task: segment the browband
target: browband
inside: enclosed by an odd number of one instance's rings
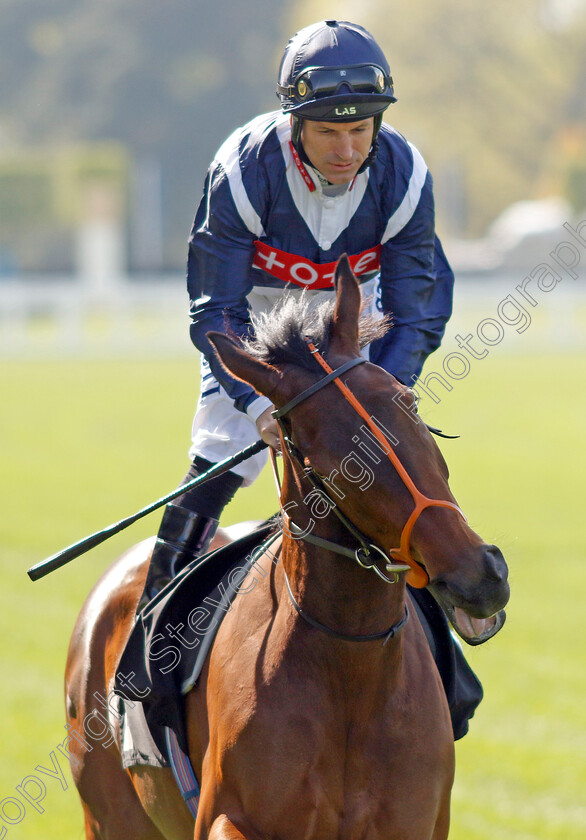
[[[323,388],[327,384],[357,365],[368,361],[362,357],[358,357],[350,360],[319,380],[295,397],[283,407],[272,412],[272,417],[278,419],[289,413],[293,408],[306,399]]]

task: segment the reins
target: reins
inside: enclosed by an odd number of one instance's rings
[[[371,568],[385,581],[390,583],[397,582],[398,572],[407,571],[406,581],[413,587],[422,588],[430,582],[426,571],[411,555],[410,544],[413,528],[422,512],[431,507],[442,507],[454,510],[466,521],[466,517],[456,504],[445,500],[431,499],[419,491],[387,439],[354,394],[340,379],[341,375],[366,360],[360,357],[350,360],[333,371],[310,339],[305,338],[308,348],[327,375],[295,397],[283,407],[274,411],[273,416],[279,423],[288,452],[300,465],[304,473],[315,487],[326,497],[336,515],[361,545],[354,551],[311,535],[303,535],[305,540],[345,555],[350,551],[358,563],[365,568]],[[395,563],[387,563],[386,570],[393,575],[392,579],[386,577],[376,565],[377,557],[372,556],[373,551],[387,559],[386,555],[379,547],[372,544],[340,510],[327,491],[326,484],[311,466],[306,466],[302,455],[290,439],[281,419],[295,407],[331,382],[336,385],[344,397],[366,423],[370,432],[378,441],[411,495],[414,503],[414,508],[402,530],[399,547],[390,549],[388,553]],[[295,536],[290,526],[290,536]]]

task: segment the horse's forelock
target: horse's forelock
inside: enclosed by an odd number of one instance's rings
[[[304,337],[307,336],[326,352],[329,341],[329,333],[333,317],[334,300],[315,305],[307,295],[296,296],[291,294],[286,296],[271,311],[252,316],[254,336],[245,342],[245,349],[258,359],[273,365],[295,364],[311,370],[316,370],[316,364],[306,346]]]
[[[335,304],[335,299],[315,304],[312,298],[304,294],[300,296],[289,294],[270,311],[251,317],[255,336],[243,342],[246,350],[255,357],[269,364],[275,365],[294,364],[314,371],[320,369],[307,348],[304,338],[307,336],[319,348],[321,353],[327,357],[331,327],[333,320]],[[364,313],[360,315],[359,328],[359,341],[361,347],[383,336],[390,327],[390,319],[377,317]]]

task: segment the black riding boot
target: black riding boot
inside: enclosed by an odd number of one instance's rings
[[[139,601],[137,612],[141,611],[161,590],[171,580],[190,562],[207,551],[217,528],[222,510],[242,483],[242,478],[231,472],[227,472],[210,481],[188,491],[166,506],[153,551],[143,593]],[[182,483],[186,483],[207,470],[213,465],[204,459],[197,457]]]
[[[154,598],[176,575],[186,565],[197,556],[206,552],[217,529],[219,520],[203,516],[184,507],[168,504],[165,510],[151,559],[143,594],[139,603],[139,610]]]

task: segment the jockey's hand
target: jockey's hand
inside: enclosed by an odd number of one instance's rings
[[[277,422],[272,416],[273,407],[270,407],[257,417],[256,424],[260,438],[279,453],[281,449],[279,430]]]

